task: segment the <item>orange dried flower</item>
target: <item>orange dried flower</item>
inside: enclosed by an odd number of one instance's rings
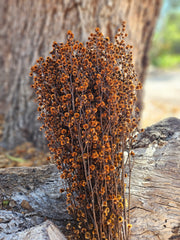
[[[93,152],[91,157],[94,159],[99,157],[98,153],[96,152],[97,151]]]
[[[84,124],[83,127],[83,128],[87,130],[89,128],[88,124]]]
[[[67,112],[65,112],[64,115],[66,118],[69,117],[69,113]]]
[[[74,116],[75,118],[79,118],[80,114],[79,116],[79,113],[75,113]]]
[[[95,165],[91,165],[90,168],[91,171],[94,171],[95,169]]]
[[[106,135],[104,135],[103,138],[104,141],[108,141],[108,136]]]

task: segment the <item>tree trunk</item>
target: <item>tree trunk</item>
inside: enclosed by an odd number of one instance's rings
[[[37,147],[43,146],[44,142],[44,135],[38,131],[40,124],[36,119],[36,106],[33,100],[33,94],[30,85],[33,79],[28,76],[30,68],[40,56],[46,57],[51,49],[51,45],[53,41],[61,42],[65,40],[67,30],[73,30],[76,40],[86,41],[89,35],[98,25],[106,37],[107,35],[112,39],[116,31],[121,25],[122,20],[127,21],[127,29],[129,41],[134,47],[134,60],[137,73],[142,83],[143,83],[148,61],[147,55],[150,44],[151,37],[160,8],[161,0],[95,0],[40,0],[36,1],[20,0],[1,0],[0,14],[2,22],[0,45],[2,56],[0,56],[0,70],[1,74],[0,79],[1,87],[0,94],[0,98],[2,110],[7,110],[3,141],[5,148],[11,148],[25,141],[33,141]],[[138,98],[138,104],[141,108],[142,93]]]

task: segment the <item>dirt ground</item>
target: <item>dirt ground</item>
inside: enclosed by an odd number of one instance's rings
[[[172,70],[160,70],[150,69],[149,73],[146,80],[143,88],[144,90],[144,107],[142,116],[141,120],[141,124],[143,128],[151,125],[163,119],[170,117],[175,117],[180,118],[180,69]]]
[[[141,125],[144,128],[153,124],[165,118],[170,117],[175,117],[180,118],[180,70],[170,71],[166,71],[150,69],[148,76],[144,85],[144,109],[142,114]],[[48,163],[46,159],[49,154],[44,152],[40,151],[33,147],[32,143],[27,142],[18,146],[14,149],[10,151],[0,148],[0,168],[23,166],[36,166],[43,165]],[[1,142],[3,130],[4,116],[0,114],[0,140]]]
[[[26,142],[9,151],[5,150],[4,148],[0,147],[0,168],[13,167],[20,167],[24,166],[28,167],[35,166],[44,165],[48,163],[47,158],[49,155],[49,153],[45,153],[36,149],[33,145],[33,144],[29,142]],[[3,130],[4,117],[1,113],[0,118],[0,142],[2,138]]]

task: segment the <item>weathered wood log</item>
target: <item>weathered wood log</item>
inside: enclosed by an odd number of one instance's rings
[[[132,181],[131,190],[132,194],[131,207],[132,239],[180,239],[180,177],[179,173],[180,139],[180,120],[175,118],[169,118],[158,123],[148,128],[140,136],[134,148],[135,154],[135,164],[132,173]],[[62,183],[55,165],[49,165],[36,168],[12,168],[0,170],[0,198],[1,202],[0,219],[0,239],[8,240],[15,236],[20,232],[42,223],[48,218],[53,222],[65,233],[65,225],[70,219],[66,212],[65,193],[59,193]]]
[[[0,240],[2,236],[4,239],[9,240],[9,239],[23,230],[28,229],[39,224],[43,223],[46,219],[50,219],[65,231],[65,227],[67,222],[70,218],[66,211],[65,193],[59,193],[59,189],[62,188],[62,180],[61,180],[57,169],[55,165],[51,164],[46,166],[30,168],[25,167],[19,168],[14,168],[0,169],[0,229],[2,229],[2,233],[0,233]]]
[[[133,229],[132,227],[132,239],[159,239],[163,240],[170,239],[180,239],[180,163],[180,119],[173,118],[169,118],[147,128],[141,136],[136,146],[135,153],[136,151],[135,163],[132,175],[132,197],[131,212]]]
[[[12,236],[12,234],[10,234],[9,238],[8,236],[4,239],[9,240],[46,240],[66,240],[66,239],[62,233],[59,230],[51,221],[47,220],[41,224],[26,230],[20,232]]]

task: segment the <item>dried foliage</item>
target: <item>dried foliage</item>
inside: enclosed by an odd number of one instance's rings
[[[32,67],[30,75],[35,75],[33,87],[36,91],[39,111],[40,115],[39,119],[43,121],[46,135],[49,142],[48,146],[50,150],[54,155],[58,168],[61,172],[61,177],[65,183],[65,189],[61,189],[61,192],[66,190],[67,194],[67,199],[68,211],[76,220],[76,226],[67,225],[67,229],[71,231],[73,239],[106,239],[110,240],[121,239],[128,239],[131,226],[129,219],[128,209],[130,205],[130,188],[126,191],[125,179],[127,176],[126,168],[127,166],[129,179],[130,178],[131,168],[130,156],[134,154],[130,149],[135,138],[135,134],[138,130],[139,115],[139,109],[135,106],[136,98],[136,90],[141,89],[141,85],[137,78],[132,61],[132,46],[126,45],[125,39],[127,35],[125,32],[125,22],[123,22],[121,31],[119,28],[114,44],[110,42],[109,38],[105,38],[97,27],[95,33],[91,33],[85,46],[82,42],[75,41],[72,31],[68,31],[66,44],[53,42],[53,49],[50,53],[52,57],[47,57],[45,61],[41,56],[37,62],[37,64]]]

